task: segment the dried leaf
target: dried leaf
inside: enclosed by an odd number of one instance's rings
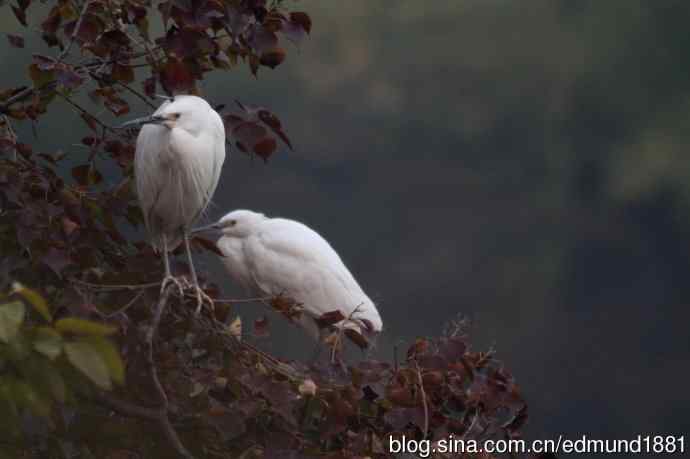
[[[286,53],[284,49],[279,47],[277,47],[266,51],[261,54],[260,61],[261,65],[268,66],[266,67],[274,68],[281,64],[285,60]]]
[[[24,48],[25,42],[24,43],[24,38],[20,36],[11,34],[7,34],[7,39],[11,46],[18,48]]]
[[[254,332],[255,336],[260,337],[269,337],[269,322],[267,316],[262,316],[254,321]]]
[[[319,328],[325,328],[329,327],[346,319],[340,310],[335,310],[323,314],[315,320]]]

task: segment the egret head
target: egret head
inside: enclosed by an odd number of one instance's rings
[[[204,126],[207,121],[207,115],[212,109],[208,103],[203,99],[199,97],[191,95],[179,95],[165,101],[152,115],[132,120],[123,124],[120,128],[126,128],[151,124],[164,126],[169,129],[177,128],[181,128],[193,134],[198,133]]]
[[[239,209],[241,210],[235,210],[227,214],[217,222],[207,226],[193,230],[192,233],[197,234],[203,232],[218,232],[222,237],[241,238],[246,237],[253,233],[258,223],[268,219],[264,214],[259,213],[248,210]]]
[[[217,224],[223,236],[242,238],[252,234],[257,224],[267,219],[267,217],[263,214],[247,210],[235,210],[225,215]]]

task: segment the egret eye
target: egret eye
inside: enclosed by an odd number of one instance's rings
[[[174,113],[173,116],[174,119],[179,119],[181,117],[181,113]]]
[[[237,221],[235,220],[231,220],[230,222],[230,226],[235,226],[237,223]]]

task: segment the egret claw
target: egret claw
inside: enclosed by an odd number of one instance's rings
[[[213,299],[209,296],[198,286],[194,287],[196,288],[197,307],[194,314],[198,315],[203,307],[204,302],[208,302],[211,312],[215,311],[214,310],[214,303]]]
[[[181,282],[175,277],[171,275],[166,275],[163,279],[161,283],[160,295],[161,294],[163,294],[169,282],[170,283],[174,283],[177,288],[180,296],[182,297],[184,294],[184,287],[183,287]]]

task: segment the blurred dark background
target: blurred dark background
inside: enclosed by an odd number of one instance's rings
[[[436,336],[457,313],[469,318],[476,349],[494,348],[521,385],[530,406],[530,438],[570,437],[627,438],[639,434],[687,434],[690,428],[688,309],[690,234],[690,39],[688,2],[531,0],[365,1],[331,2],[304,0],[295,3],[313,17],[312,36],[275,71],[262,69],[256,81],[245,67],[206,80],[203,93],[215,103],[244,102],[268,107],[281,117],[296,151],[281,150],[266,164],[235,151],[227,162],[210,216],[215,218],[234,208],[248,208],[300,220],[321,232],[338,251],[382,312],[386,329],[375,352],[390,359],[394,346],[423,335]],[[80,160],[88,153],[78,145],[87,128],[66,105],[39,124],[33,149],[65,150]],[[311,343],[276,317],[273,336],[261,345],[289,357],[299,356]],[[205,255],[200,265],[230,296],[242,294],[229,284],[217,260]],[[3,38],[0,54],[5,69],[25,69],[29,58],[9,47]],[[6,13],[0,23],[9,34],[19,32],[16,20]],[[261,311],[257,305],[239,308],[247,324]],[[7,70],[0,75],[2,85],[17,84],[18,71]],[[28,48],[43,49],[37,34],[25,34]],[[30,139],[32,129],[26,124],[20,133]]]

